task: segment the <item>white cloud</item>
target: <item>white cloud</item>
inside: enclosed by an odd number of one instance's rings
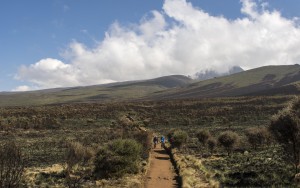
[[[16,79],[22,80],[36,84],[40,88],[50,88],[68,86],[74,86],[80,84],[77,80],[78,75],[77,74],[79,70],[74,66],[72,65],[66,64],[60,61],[55,59],[47,58],[48,59],[43,59],[38,62],[27,67],[22,65],[19,69],[18,74],[16,77]]]
[[[12,91],[20,92],[33,90],[32,89],[31,87],[26,85],[21,85],[23,86],[19,86]]]
[[[29,82],[40,88],[60,87],[82,85],[88,85],[127,80],[145,79],[174,74],[180,74],[191,75],[201,70],[214,69],[219,72],[225,72],[233,66],[238,65],[244,68],[253,68],[266,65],[296,64],[300,62],[300,28],[296,18],[292,19],[285,18],[277,11],[267,10],[267,4],[261,1],[259,5],[252,0],[241,0],[241,12],[245,17],[232,20],[221,17],[212,16],[204,11],[195,7],[185,0],[165,0],[162,11],[152,11],[150,18],[146,16],[137,25],[123,26],[118,23],[113,23],[102,41],[94,48],[89,48],[75,40],[63,54],[64,61],[48,58],[28,66],[21,66],[15,78]]]
[[[241,0],[243,6],[242,7],[241,12],[245,14],[250,16],[251,18],[255,19],[259,17],[259,14],[257,8],[257,4],[252,0]]]

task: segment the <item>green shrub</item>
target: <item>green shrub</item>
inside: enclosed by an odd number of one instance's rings
[[[96,156],[95,163],[95,176],[102,178],[121,177],[127,173],[137,173],[139,169],[139,163],[142,151],[142,146],[134,140],[130,139],[119,139],[114,141],[108,145],[104,147],[99,150]]]
[[[178,129],[172,128],[172,130],[171,128],[167,134],[167,137],[169,141],[172,137],[173,137],[175,132],[180,130]]]
[[[249,144],[255,149],[260,146],[266,143],[269,137],[269,133],[267,129],[263,128],[257,128],[253,127],[246,130],[246,134]]]
[[[138,129],[127,131],[123,131],[123,139],[132,139],[136,141],[141,144],[142,148],[142,158],[144,159],[148,159],[149,155],[149,152],[152,146],[152,142],[153,132],[149,131],[146,131],[146,130],[142,128],[138,128]]]
[[[270,131],[278,142],[282,145],[285,150],[287,154],[287,159],[288,161],[292,161],[295,168],[296,173],[298,173],[298,166],[300,163],[300,117],[299,119],[300,114],[299,112],[300,98],[296,98],[292,103],[290,103],[288,107],[282,110],[272,118],[269,128]]]
[[[94,152],[91,148],[83,146],[81,143],[77,142],[69,142],[71,143],[67,143],[66,157],[66,161],[67,167],[65,173],[66,171],[66,176],[65,181],[66,185],[70,188],[73,188],[78,187],[83,183],[84,179],[92,175],[91,160],[94,156]]]
[[[203,146],[206,145],[206,144],[208,140],[211,136],[210,132],[207,130],[201,129],[203,130],[199,130],[196,134],[196,136],[198,140]]]
[[[91,148],[83,146],[81,143],[77,142],[69,142],[71,143],[67,143],[66,160],[68,167],[71,167],[77,164],[85,164],[94,156],[94,152]]]
[[[235,144],[237,144],[238,139],[238,135],[234,132],[230,131],[226,131],[222,133],[221,134],[218,138],[218,142],[227,150],[228,155],[230,155],[230,153],[233,148]]]
[[[180,130],[176,130],[173,134],[172,139],[173,137],[173,141],[172,146],[174,147],[181,148],[181,146],[185,143],[186,143],[188,135],[185,131]]]
[[[141,144],[142,148],[142,157],[143,159],[147,159],[149,156],[149,152],[152,146],[152,138],[153,133],[150,131],[136,131],[132,133],[132,139],[136,140],[137,142]]]
[[[207,144],[209,151],[210,149],[211,154],[212,154],[214,150],[217,145],[217,142],[215,138],[211,137],[209,139],[208,137]]]

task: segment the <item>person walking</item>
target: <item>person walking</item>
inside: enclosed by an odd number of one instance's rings
[[[154,148],[156,148],[156,146],[158,142],[158,137],[156,136],[154,136],[153,139]]]
[[[160,139],[161,141],[161,148],[164,148],[165,144],[165,137],[162,135]]]

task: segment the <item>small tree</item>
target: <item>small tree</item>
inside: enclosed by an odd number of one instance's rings
[[[300,104],[300,98],[296,98],[289,106],[281,111],[272,118],[271,123],[269,127],[270,132],[274,135],[275,139],[282,145],[288,155],[287,156],[288,160],[293,162],[293,164],[295,168],[296,173],[298,173],[298,166],[300,162],[300,121],[299,117],[300,115],[299,113],[300,109],[298,108]]]
[[[205,146],[208,140],[211,136],[210,132],[207,130],[201,129],[203,130],[199,130],[196,134],[198,141],[204,146]]]
[[[226,131],[222,133],[221,134],[218,138],[218,141],[227,151],[229,157],[231,151],[236,143],[237,143],[238,139],[238,135],[234,132],[230,131]]]
[[[0,147],[0,187],[2,188],[19,187],[21,183],[22,178],[25,165],[25,161],[23,158],[21,151],[17,145],[13,142],[8,142],[1,146]]]

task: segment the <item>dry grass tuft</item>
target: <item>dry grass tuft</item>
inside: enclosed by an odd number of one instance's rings
[[[203,188],[220,187],[220,186],[219,182],[218,182],[212,178],[214,176],[209,172],[208,172],[206,168],[202,165],[201,160],[191,155],[186,155],[180,154],[177,150],[173,150],[172,152],[174,160],[176,164],[179,171],[179,175],[181,176],[182,180],[182,187],[185,188]]]

